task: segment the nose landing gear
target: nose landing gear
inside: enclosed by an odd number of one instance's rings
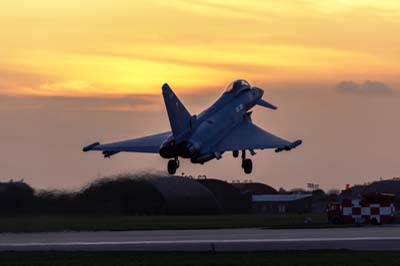
[[[170,175],[174,175],[176,172],[176,171],[179,167],[179,162],[178,158],[174,158],[176,159],[172,159],[168,161],[168,172]]]
[[[242,150],[242,165],[241,165],[244,171],[244,173],[249,174],[253,173],[252,172],[253,167],[252,162],[252,160],[250,159],[246,159],[246,151],[244,150]]]

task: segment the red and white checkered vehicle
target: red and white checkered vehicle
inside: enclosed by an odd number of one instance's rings
[[[395,213],[394,201],[395,195],[382,193],[366,194],[361,198],[343,199],[341,203],[331,203],[327,212],[329,221],[333,223],[365,223],[380,224],[393,222]]]

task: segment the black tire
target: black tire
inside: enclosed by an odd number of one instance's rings
[[[340,224],[341,222],[341,221],[340,217],[336,216],[332,218],[331,221],[332,224]]]
[[[174,160],[169,160],[168,163],[168,172],[170,175],[174,175],[175,174],[178,167],[177,162]]]
[[[247,174],[251,174],[252,172],[252,168],[253,168],[251,159],[245,159],[243,162],[242,166],[244,170],[245,173]]]
[[[372,218],[370,222],[372,225],[379,225],[380,224],[376,218]]]
[[[232,153],[234,158],[237,158],[239,155],[239,151],[238,150],[234,150]]]

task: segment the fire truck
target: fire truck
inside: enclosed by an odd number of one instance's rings
[[[334,202],[329,205],[327,211],[328,220],[332,223],[336,224],[357,223],[363,223],[380,224],[393,222],[395,218],[395,213],[394,200],[395,196],[394,194],[380,193],[372,193],[370,194],[366,194],[359,198],[346,198],[339,202]]]

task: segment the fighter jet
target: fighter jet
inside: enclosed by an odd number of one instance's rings
[[[262,99],[264,92],[261,88],[251,86],[246,80],[239,79],[228,84],[220,98],[206,110],[197,115],[191,115],[169,86],[167,83],[162,86],[162,92],[170,124],[171,131],[129,140],[106,144],[94,143],[83,148],[83,152],[92,151],[102,151],[104,157],[108,158],[120,152],[158,153],[162,158],[169,159],[167,167],[169,174],[173,175],[179,167],[179,158],[189,159],[192,164],[203,164],[213,159],[219,160],[225,152],[232,152],[233,157],[237,158],[241,150],[241,166],[246,174],[251,174],[253,167],[252,160],[248,158],[245,151],[249,151],[251,156],[255,155],[255,149],[275,149],[275,152],[288,151],[302,144],[302,139],[291,142],[276,136],[260,128],[253,123],[251,117],[252,113],[251,109],[257,105],[266,108],[276,110],[275,106]]]

